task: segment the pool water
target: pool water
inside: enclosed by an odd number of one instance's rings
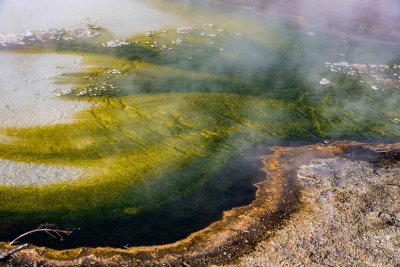
[[[322,31],[311,32],[283,18],[254,17],[242,12],[235,13],[209,9],[205,6],[187,6],[183,3],[172,3],[175,17],[179,15],[186,25],[165,25],[155,31],[147,31],[127,37],[126,43],[114,47],[105,45],[102,39],[69,40],[55,40],[20,48],[19,53],[33,48],[36,53],[57,52],[62,58],[67,53],[84,57],[81,71],[70,70],[55,78],[58,83],[70,86],[71,92],[60,96],[58,101],[88,105],[85,109],[77,109],[70,121],[54,124],[18,126],[9,124],[1,130],[0,156],[2,160],[67,167],[82,170],[85,176],[68,180],[46,179],[46,183],[22,186],[0,185],[0,240],[7,240],[42,223],[53,223],[63,228],[80,229],[61,243],[42,235],[27,237],[27,242],[61,248],[107,246],[122,247],[126,246],[163,244],[179,240],[221,218],[223,211],[250,203],[254,198],[255,188],[253,184],[265,178],[258,156],[267,153],[272,144],[312,143],[336,140],[357,140],[371,142],[386,142],[400,140],[399,86],[397,77],[400,73],[398,47],[369,41],[356,41]],[[123,21],[136,21],[134,16]],[[25,61],[29,54],[20,54]],[[121,8],[115,1],[115,8]]]

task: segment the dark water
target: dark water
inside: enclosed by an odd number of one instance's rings
[[[222,217],[222,212],[238,206],[249,204],[254,198],[256,188],[253,184],[266,178],[261,170],[262,165],[258,157],[268,152],[265,146],[260,146],[249,149],[232,157],[227,164],[224,169],[206,181],[206,183],[189,194],[179,198],[150,212],[141,213],[135,216],[92,221],[86,219],[84,223],[76,221],[64,222],[57,225],[62,229],[68,229],[81,228],[61,242],[43,233],[37,233],[25,238],[20,242],[27,242],[39,245],[62,249],[85,246],[90,247],[105,246],[122,247],[127,245],[131,246],[164,244],[180,240],[194,232],[204,228]],[[13,224],[2,237],[2,240],[11,240],[22,233],[37,227],[36,223]]]
[[[109,246],[113,247],[158,245],[170,243],[180,240],[222,218],[222,213],[235,207],[249,204],[254,200],[256,188],[254,184],[267,178],[265,173],[261,171],[262,165],[259,157],[270,153],[269,146],[298,146],[321,143],[322,139],[310,139],[306,140],[283,140],[261,144],[236,153],[228,162],[222,170],[211,177],[203,184],[185,196],[181,196],[170,202],[148,212],[143,212],[134,216],[130,216],[105,218],[101,220],[90,220],[81,221],[64,219],[60,222],[51,221],[46,223],[56,223],[59,229],[76,229],[71,236],[66,236],[62,242],[42,233],[36,233],[23,238],[19,242],[28,242],[32,244],[59,249],[66,249],[80,247],[94,247]],[[0,224],[0,229],[2,240],[11,240],[23,233],[36,228],[43,221],[26,223]],[[353,141],[367,141],[373,143],[387,143],[400,142],[400,138],[378,138],[362,139],[354,137]]]

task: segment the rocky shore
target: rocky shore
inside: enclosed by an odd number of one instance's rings
[[[82,248],[64,251],[56,251],[45,248],[31,247],[8,258],[0,266],[32,266],[35,262],[41,266],[214,266],[364,266],[398,266],[400,262],[400,198],[398,193],[400,184],[400,144],[384,145],[371,145],[347,142],[338,142],[331,144],[284,148],[276,146],[268,156],[263,157],[267,179],[259,184],[255,200],[248,206],[236,208],[224,213],[223,219],[181,241],[169,245],[148,247],[136,247],[123,249],[101,248]],[[5,251],[13,248],[3,242],[0,250]]]
[[[273,237],[258,244],[253,252],[245,256],[230,266],[400,266],[400,181],[399,148],[386,154],[385,150],[388,146],[365,147],[361,149],[353,149],[349,146],[347,153],[337,156],[312,159],[309,163],[301,166],[295,173],[301,188],[303,208],[282,228],[276,231]]]

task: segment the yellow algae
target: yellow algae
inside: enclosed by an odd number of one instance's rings
[[[230,94],[207,93],[173,93],[169,94],[145,95],[116,98],[105,98],[90,109],[80,112],[76,123],[36,127],[25,129],[5,129],[4,134],[13,138],[11,142],[0,145],[1,158],[22,161],[92,168],[92,173],[87,177],[59,184],[17,188],[4,186],[0,187],[1,197],[6,200],[1,208],[1,214],[12,212],[52,211],[54,215],[65,210],[85,210],[102,206],[107,209],[113,209],[119,214],[118,207],[128,206],[139,210],[148,209],[180,194],[185,194],[207,177],[219,169],[228,158],[236,135],[245,128],[252,128],[251,119],[242,125],[243,118],[251,116],[259,117],[274,116],[270,109],[279,104],[274,101]],[[252,112],[252,107],[262,108],[262,112]],[[161,183],[163,187],[158,189],[157,183]],[[151,194],[151,201],[146,200]]]
[[[124,213],[127,215],[133,215],[138,213],[140,211],[136,208],[128,208],[130,207],[124,209]]]
[[[234,78],[226,76],[213,74],[211,73],[197,71],[193,71],[176,68],[168,66],[164,66],[146,63],[139,63],[137,67],[138,67],[136,73],[141,74],[152,74],[154,80],[154,77],[160,78],[167,77],[171,78],[174,77],[178,77],[186,79],[198,79],[217,80],[235,82]]]
[[[396,134],[396,128],[390,128],[373,116],[365,115],[358,106],[342,106],[343,92],[334,86],[322,95],[310,85],[308,76],[299,71],[303,66],[291,61],[293,43],[273,26],[262,28],[255,22],[246,22],[232,15],[212,11],[210,16],[191,18],[196,31],[190,35],[178,34],[173,27],[147,36],[137,35],[129,38],[130,45],[120,48],[105,48],[93,42],[83,48],[73,43],[60,47],[61,51],[77,51],[85,55],[86,71],[79,73],[67,73],[56,82],[75,84],[74,92],[63,98],[89,102],[91,107],[78,113],[73,123],[25,128],[9,128],[2,131],[1,136],[7,138],[8,143],[0,143],[0,159],[76,167],[84,169],[88,175],[79,179],[47,185],[16,187],[0,185],[0,217],[7,221],[58,221],[95,220],[100,217],[109,219],[139,215],[192,192],[223,169],[230,158],[249,146],[267,141],[316,139],[377,134],[384,136]],[[377,112],[390,112],[392,106],[376,108]],[[358,95],[360,87],[354,90]],[[270,168],[277,169],[273,163]]]

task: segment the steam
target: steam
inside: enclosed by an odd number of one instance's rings
[[[335,138],[349,137],[352,131],[344,125],[353,125],[354,137],[365,138],[371,131],[385,135],[387,129],[399,130],[397,123],[400,110],[395,106],[399,99],[398,91],[400,87],[398,62],[400,58],[400,2],[395,0],[374,1],[350,0],[319,1],[315,0],[273,1],[214,0],[209,2],[214,2],[238,6],[250,12],[251,19],[257,20],[261,28],[267,29],[265,34],[271,30],[276,34],[268,37],[270,42],[267,47],[243,40],[228,39],[222,45],[225,50],[241,55],[240,60],[214,64],[221,59],[202,57],[202,71],[224,72],[233,65],[238,66],[241,70],[235,74],[235,78],[239,79],[244,90],[223,88],[228,92],[256,95],[274,99],[295,100],[306,94],[305,100],[311,102],[319,110],[322,124],[326,121],[342,121],[342,124],[325,126],[325,136]],[[343,63],[347,66],[338,71],[331,71],[325,63]],[[358,65],[366,66],[362,71],[350,71],[348,66]],[[257,34],[255,29],[247,28],[242,35]],[[326,95],[333,95],[330,99],[332,107],[319,101],[330,98]],[[296,23],[298,27],[287,26],[283,19]],[[333,84],[319,84],[320,80],[332,80]],[[273,47],[275,40],[279,40],[279,48]],[[258,80],[260,88],[253,82]],[[215,69],[215,65],[219,65],[219,69]],[[186,90],[191,90],[189,84]],[[371,117],[376,121],[370,122]]]
[[[173,16],[147,6],[139,1],[119,0],[117,2],[110,0],[89,0],[81,1],[77,0],[65,1],[59,1],[37,0],[30,1],[22,0],[0,0],[0,34],[42,30],[49,28],[53,29],[58,28],[69,28],[84,27],[88,24],[98,24],[106,28],[118,37],[126,37],[140,32],[149,27],[154,28],[173,24],[176,18]]]
[[[260,166],[252,166],[257,160],[249,149],[265,142],[285,144],[286,140],[317,141],[360,138],[364,141],[379,137],[400,137],[400,111],[398,107],[400,82],[400,62],[399,3],[394,0],[384,0],[377,2],[361,0],[340,0],[326,1],[308,0],[276,1],[214,0],[214,2],[235,4],[245,8],[240,10],[224,5],[218,5],[220,13],[215,11],[215,6],[203,6],[201,1],[177,1],[182,10],[175,10],[174,14],[184,16],[184,25],[161,24],[165,29],[145,31],[152,26],[137,25],[144,35],[117,40],[80,39],[74,42],[60,40],[58,51],[75,51],[100,58],[85,77],[82,87],[75,89],[93,89],[93,95],[75,93],[73,97],[85,99],[98,98],[98,88],[111,91],[116,88],[115,95],[126,101],[105,98],[104,107],[99,105],[99,116],[94,116],[105,126],[99,132],[90,128],[84,136],[92,134],[100,152],[92,152],[103,168],[119,166],[126,177],[138,178],[143,185],[130,191],[143,193],[143,200],[131,200],[131,194],[120,194],[115,201],[124,200],[120,205],[135,204],[126,208],[129,214],[144,206],[154,207],[181,195],[190,195],[189,190],[199,189],[197,198],[199,203],[210,201],[204,195],[200,186],[210,184],[209,188],[223,187],[216,194],[251,175]],[[124,7],[129,1],[91,0],[75,1],[50,1],[55,11],[64,12],[62,6],[82,7],[85,14],[92,6],[100,7],[101,14],[118,18],[113,26],[117,28],[122,18],[124,23],[119,30],[133,30],[128,26],[138,22],[130,14],[131,9],[109,12],[108,8]],[[3,27],[19,26],[17,22],[3,19],[15,13],[5,14],[5,3],[15,5],[22,13],[20,20],[32,23],[36,16],[18,0],[0,0],[0,33]],[[127,162],[116,162],[115,155],[144,150],[145,177],[140,172],[124,173]],[[153,160],[151,150],[146,156],[147,148],[158,144],[163,157],[169,154],[161,148],[171,148],[171,162],[166,159],[165,167]],[[66,148],[50,136],[45,145],[54,143],[55,148],[70,153]],[[241,164],[249,164],[251,171],[236,177]],[[169,17],[157,16],[158,12],[145,14],[164,23]],[[105,218],[103,207],[99,206],[95,202],[87,203],[99,209],[99,214]],[[50,27],[59,22],[56,13],[49,19]],[[39,48],[47,52],[54,47],[41,43]],[[24,1],[27,6],[50,0]],[[176,151],[184,155],[185,162],[174,156]],[[100,200],[111,198],[106,193],[98,195]],[[223,208],[229,208],[228,200],[222,199]],[[85,146],[78,153],[85,159]],[[192,208],[190,200],[184,203],[180,205]],[[102,55],[114,56],[125,61],[119,61]],[[68,155],[63,161],[69,163],[72,156]],[[82,125],[75,131],[87,131]],[[108,27],[98,20],[99,27]],[[249,153],[249,162],[244,162]],[[22,25],[24,31],[29,29]]]
[[[247,9],[254,11],[259,14],[274,15],[278,14],[290,16],[297,19],[299,23],[306,24],[313,27],[322,28],[326,30],[338,30],[339,32],[364,36],[365,35],[386,40],[396,42],[400,42],[400,2],[396,0],[385,0],[381,1],[365,0],[337,0],[329,1],[307,0],[288,0],[284,1],[264,0],[254,0],[250,1],[234,0],[211,0],[211,2],[226,3],[241,6]]]

